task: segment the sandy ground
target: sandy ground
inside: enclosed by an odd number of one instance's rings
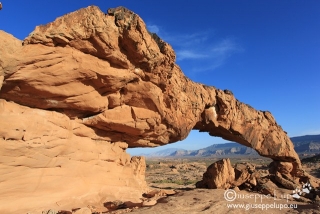
[[[132,211],[133,213],[150,214],[159,214],[172,213],[176,214],[193,213],[216,213],[220,214],[227,213],[250,213],[254,214],[271,213],[277,214],[288,213],[298,213],[313,214],[320,213],[319,204],[311,204],[300,202],[290,199],[283,198],[278,199],[271,197],[267,198],[267,196],[246,191],[242,191],[235,193],[237,198],[233,201],[228,202],[224,196],[225,194],[225,190],[217,189],[212,190],[206,189],[194,189],[188,191],[186,190],[178,192],[176,195],[161,199],[158,202],[155,206],[140,208]],[[232,192],[228,194],[231,201],[232,197]],[[284,208],[288,206],[293,206],[298,208]],[[252,197],[248,199],[240,198],[242,197]]]
[[[267,213],[270,214],[295,213],[310,214],[320,214],[320,200],[319,196],[313,201],[304,197],[293,197],[293,191],[285,189],[279,188],[274,193],[276,197],[269,196],[246,190],[201,189],[195,188],[195,183],[202,179],[203,174],[209,165],[218,160],[198,158],[200,159],[147,159],[146,179],[150,187],[156,193],[142,196],[144,203],[135,204],[125,203],[120,201],[110,202],[113,206],[118,206],[117,210],[107,212],[106,205],[98,207],[90,207],[89,212],[72,212],[78,214],[96,213],[94,214],[102,213],[117,214],[130,213],[153,214],[177,214],[216,213],[218,214],[231,213],[242,214],[240,213],[261,214]],[[266,158],[246,159],[236,159],[231,160],[232,164],[243,162],[249,162],[255,165],[257,169],[266,169],[271,160]],[[320,163],[309,163],[304,165],[304,169],[308,172],[319,178],[319,173]],[[71,214],[70,210],[69,212],[58,214]],[[167,195],[163,194],[164,191]]]
[[[237,191],[217,189],[195,189],[195,182],[201,180],[203,174],[206,170],[207,166],[214,162],[213,160],[203,159],[148,159],[147,164],[146,179],[151,187],[155,189],[166,189],[175,190],[177,194],[156,200],[151,198],[150,201],[157,202],[154,206],[138,208],[137,209],[118,211],[123,212],[127,212],[151,214],[172,213],[176,214],[193,213],[217,213],[221,214],[226,213],[254,213],[261,214],[266,213],[270,214],[291,213],[315,214],[320,213],[320,200],[316,201],[306,200],[302,198],[294,199],[292,190],[282,189],[275,193],[277,197],[267,196],[254,192],[250,192],[245,190]],[[247,162],[254,163],[257,168],[262,168],[267,166],[271,160],[264,158],[257,158],[255,159],[232,159],[232,163],[243,162]],[[304,167],[309,172],[316,176],[318,174],[312,173],[319,169],[320,163],[309,164]]]

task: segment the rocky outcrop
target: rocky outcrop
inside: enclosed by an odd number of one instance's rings
[[[288,173],[295,178],[304,176],[299,159],[288,136],[276,122],[270,112],[258,111],[236,99],[230,91],[218,89],[193,82],[186,77],[175,63],[175,54],[171,46],[162,40],[155,34],[148,32],[144,23],[138,15],[122,7],[108,10],[107,15],[97,7],[91,6],[58,18],[54,22],[37,27],[22,43],[5,32],[0,31],[0,88],[0,123],[2,128],[0,132],[1,153],[0,166],[1,179],[0,190],[1,204],[6,204],[5,208],[14,207],[13,203],[19,203],[21,209],[57,204],[63,206],[74,200],[84,201],[96,195],[99,202],[112,198],[122,198],[126,200],[132,200],[142,193],[145,186],[144,177],[144,160],[140,157],[130,158],[125,152],[126,147],[152,147],[175,142],[185,139],[193,128],[255,149],[260,155],[272,158],[276,163],[289,162],[293,164]],[[13,200],[19,192],[20,201]]]
[[[0,167],[1,176],[0,189],[1,213],[21,213],[25,211],[45,210],[46,208],[63,209],[68,209],[79,206],[85,206],[89,204],[103,204],[105,200],[114,200],[118,199],[127,201],[138,202],[142,193],[148,190],[145,180],[145,161],[143,157],[130,157],[125,151],[128,145],[124,142],[110,142],[100,139],[92,139],[78,134],[80,130],[84,133],[93,131],[67,117],[59,112],[34,109],[0,99],[0,144]]]
[[[223,189],[227,189],[231,187],[233,187],[233,183],[235,180],[235,172],[233,167],[232,167],[229,159],[223,159],[221,160],[216,162],[210,165],[207,170],[204,174],[203,176],[203,180],[197,183],[196,187],[200,188],[219,189],[217,188]]]
[[[222,159],[209,166],[203,175],[203,179],[195,184],[197,188],[220,189],[227,189],[242,190],[253,191],[272,196],[279,197],[280,193],[284,193],[288,195],[292,195],[294,190],[301,190],[307,186],[308,188],[307,194],[312,190],[312,194],[302,195],[305,197],[314,200],[318,192],[320,181],[310,176],[306,180],[301,180],[293,177],[289,172],[290,166],[292,169],[292,164],[288,163],[284,164],[278,164],[277,162],[273,162],[269,168],[264,168],[256,169],[255,165],[248,163],[238,163],[232,166],[229,159]],[[301,197],[302,191],[300,195]]]
[[[250,190],[257,186],[257,179],[261,178],[260,174],[255,172],[255,166],[249,163],[237,163],[234,168],[231,164],[230,159],[222,159],[210,165],[207,170],[203,175],[203,179],[195,184],[197,188],[199,188],[218,189],[218,188],[222,189],[226,189],[240,187],[249,187]],[[265,174],[269,176],[269,173]]]

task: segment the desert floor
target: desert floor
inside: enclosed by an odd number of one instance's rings
[[[173,193],[176,193],[166,197],[156,196],[147,200],[144,207],[129,208],[117,210],[110,213],[126,213],[130,212],[135,213],[153,214],[170,213],[178,214],[191,213],[216,213],[220,214],[227,213],[260,213],[273,213],[277,214],[284,213],[300,213],[311,214],[320,213],[320,200],[314,201],[302,199],[294,199],[292,190],[281,189],[274,197],[259,194],[259,193],[242,190],[234,192],[228,192],[222,189],[199,189],[195,188],[195,183],[201,179],[208,165],[220,159],[216,158],[177,158],[173,159],[165,158],[148,158],[147,162],[146,179],[150,187],[156,192],[161,190]],[[242,158],[231,158],[232,165],[239,162],[249,162],[255,164],[257,168],[266,168],[271,161],[270,159],[258,157],[244,159]],[[319,173],[320,163],[308,163],[303,165],[307,172],[319,178]],[[229,201],[224,197],[229,197]]]

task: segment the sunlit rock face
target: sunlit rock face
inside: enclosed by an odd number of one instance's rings
[[[193,82],[186,77],[175,63],[175,54],[171,46],[146,29],[146,25],[138,15],[122,7],[109,9],[106,14],[94,5],[65,15],[46,25],[37,26],[23,42],[0,30],[0,127],[0,171],[1,175],[0,192],[0,201],[5,205],[3,210],[38,208],[59,204],[60,207],[91,201],[100,202],[111,199],[137,200],[147,187],[144,178],[145,161],[140,157],[130,158],[126,151],[126,147],[153,147],[183,140],[194,129],[254,148],[260,155],[272,158],[276,163],[287,162],[292,163],[289,174],[293,176],[303,176],[300,161],[289,138],[269,112],[258,111],[236,99],[230,91],[225,91]]]

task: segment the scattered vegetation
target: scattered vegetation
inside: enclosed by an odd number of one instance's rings
[[[191,158],[147,158],[146,162],[147,166],[146,171],[146,180],[152,187],[166,188],[170,187],[171,188],[177,187],[178,188],[182,186],[189,188],[194,188],[196,183],[202,179],[204,173],[211,164],[221,159],[222,158],[210,157],[205,158],[201,157],[193,157]],[[247,162],[254,164],[258,167],[264,168],[266,166],[271,162],[271,159],[262,157],[256,158],[249,157],[243,158],[230,158],[232,165],[234,165],[238,163]]]
[[[320,154],[318,154],[316,155],[311,157],[305,158],[301,160],[302,163],[306,163],[311,162],[311,163],[320,162]]]
[[[177,180],[165,179],[163,180],[155,180],[150,182],[155,183],[173,183],[179,185],[187,185],[194,184],[198,181],[194,180]]]

